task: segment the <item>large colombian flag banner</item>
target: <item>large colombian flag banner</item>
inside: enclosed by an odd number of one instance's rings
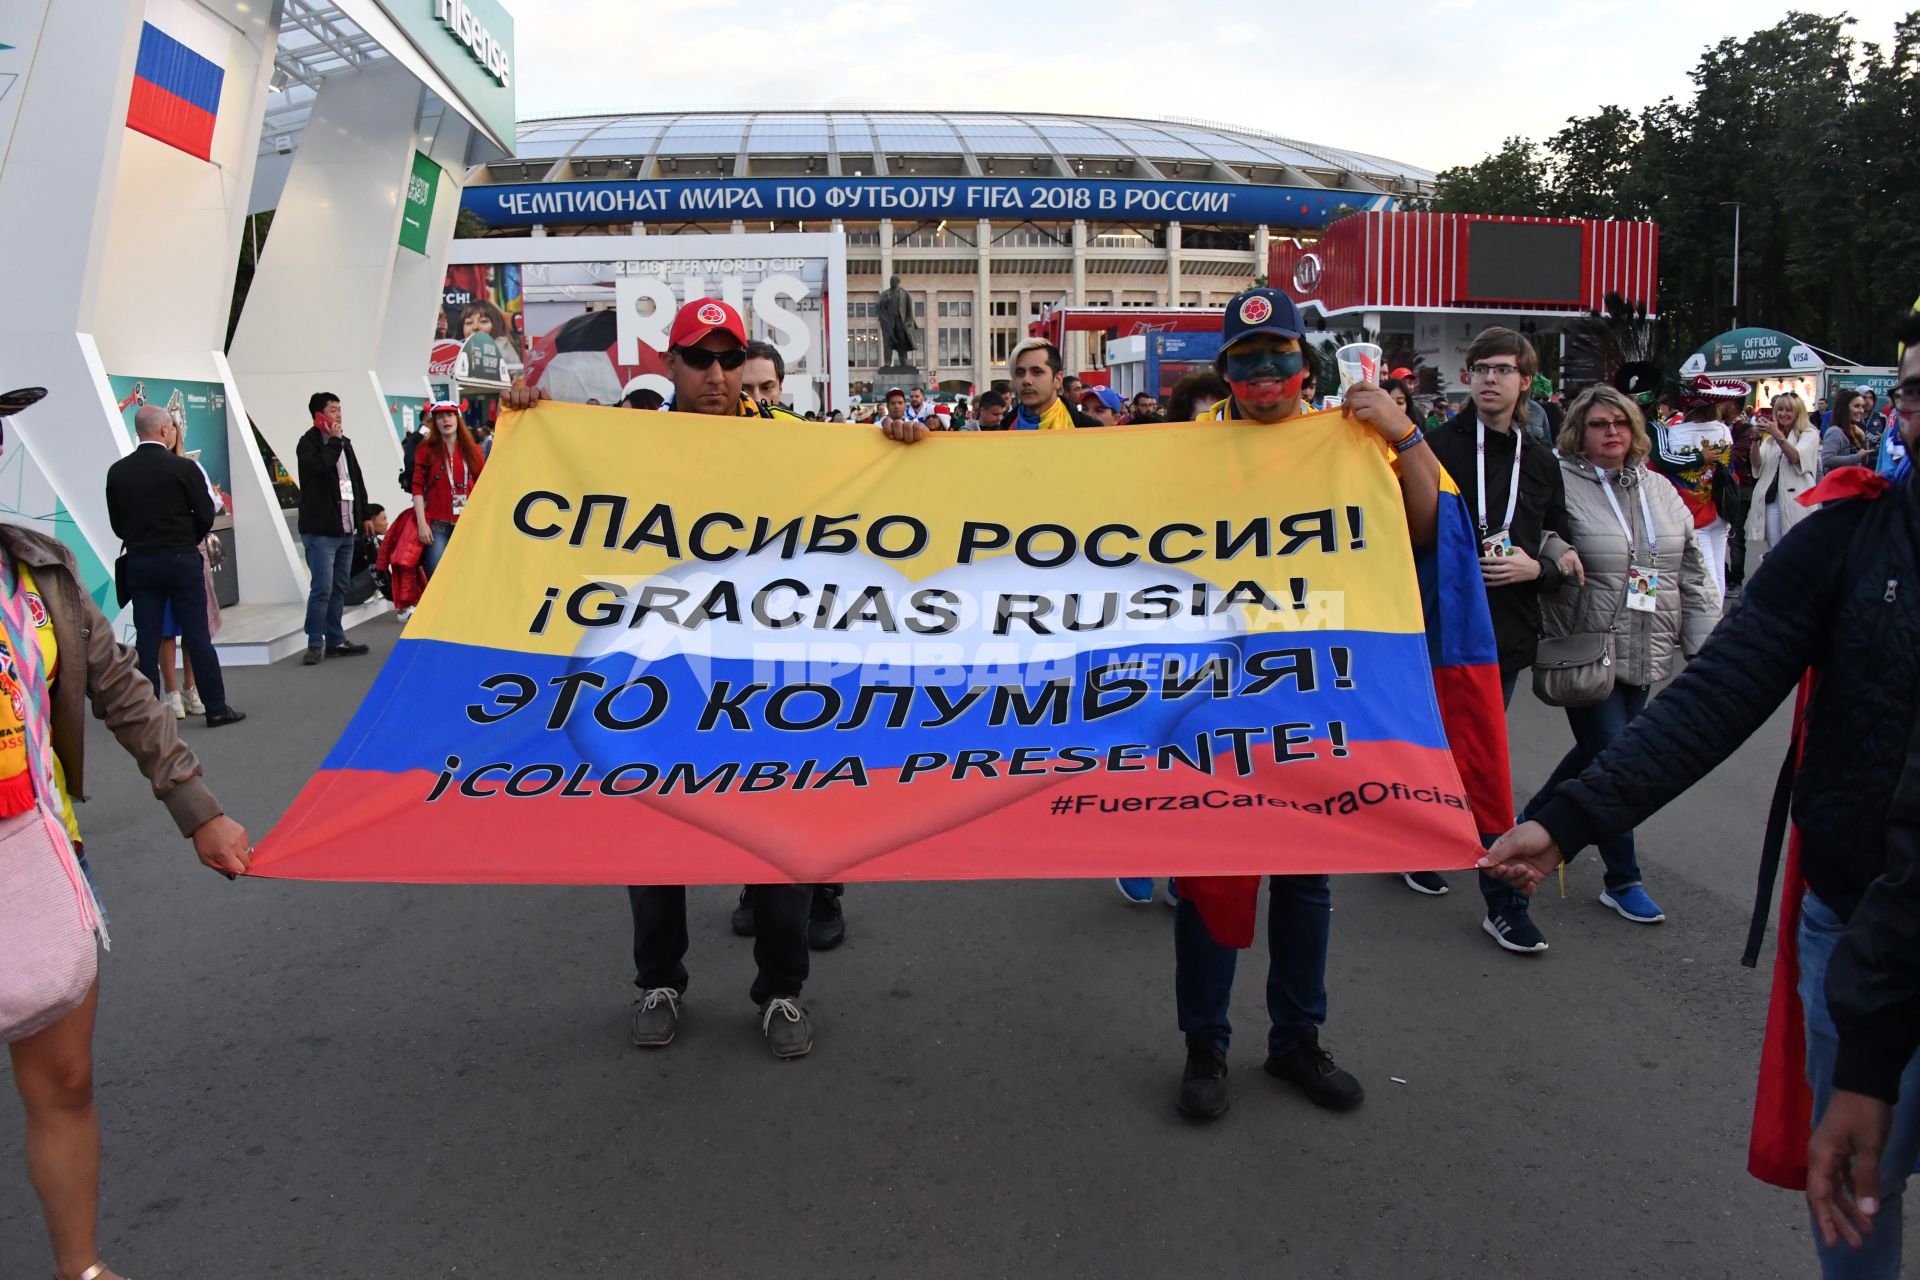
[[[731,883],[1387,870],[1468,867],[1479,854],[1475,820],[1442,727],[1413,556],[1394,473],[1370,429],[1330,412],[1272,425],[1229,424],[937,437],[909,448],[867,428],[547,405],[508,419],[436,578],[357,716],[254,859],[254,874],[295,878],[464,883]],[[1467,591],[1464,633],[1492,646],[1481,595]]]

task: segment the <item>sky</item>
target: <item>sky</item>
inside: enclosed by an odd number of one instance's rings
[[[1846,5],[1706,0],[1434,0],[1288,6],[1193,0],[1126,0],[1041,8],[1020,0],[503,0],[514,16],[519,116],[753,107],[877,107],[979,109],[1197,118],[1377,154],[1435,170],[1481,158],[1509,136],[1550,137],[1568,117],[1614,103],[1637,108],[1689,90],[1688,73],[1706,46],[1772,25],[1791,9],[1856,16],[1855,37],[1887,45],[1896,20],[1920,0],[1862,0]],[[1281,15],[1298,38],[1276,37]]]

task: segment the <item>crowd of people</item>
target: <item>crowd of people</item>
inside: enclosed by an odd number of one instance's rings
[[[1894,1275],[1900,1264],[1900,1196],[1920,1150],[1920,652],[1919,565],[1920,511],[1905,455],[1920,436],[1920,327],[1916,325],[1887,407],[1847,391],[1812,409],[1790,392],[1748,411],[1743,387],[1695,379],[1662,404],[1643,389],[1596,384],[1562,404],[1525,335],[1490,327],[1470,345],[1461,403],[1417,394],[1410,371],[1344,388],[1339,407],[1397,474],[1413,547],[1432,545],[1447,478],[1471,515],[1505,700],[1529,671],[1536,696],[1566,710],[1572,745],[1505,836],[1489,840],[1477,874],[1484,933],[1505,953],[1537,958],[1550,948],[1527,908],[1541,880],[1590,844],[1605,863],[1600,904],[1629,922],[1655,926],[1668,918],[1647,889],[1633,830],[1749,738],[1811,670],[1790,782],[1805,891],[1795,928],[1813,1103],[1809,1196],[1827,1276]],[[174,725],[190,706],[161,671],[161,641],[178,635],[210,726],[236,722],[212,647],[208,539],[214,495],[196,466],[173,449],[163,417],[141,413],[140,447],[108,472],[108,497],[139,644],[119,647],[60,544],[0,523],[0,676],[14,713],[0,722],[0,917],[71,920],[61,984],[0,983],[0,1020],[28,1117],[28,1159],[61,1276],[107,1277],[94,1242],[99,1150],[89,1071],[98,979],[91,948],[106,931],[69,799],[80,790],[82,704],[104,717],[207,866],[231,876],[248,869],[247,834],[223,815]],[[1228,303],[1218,360],[1158,396],[1078,383],[1051,342],[1032,337],[1012,351],[1006,385],[947,406],[915,387],[889,391],[865,420],[902,446],[948,431],[1074,430],[1169,421],[1281,425],[1317,404],[1319,361],[1291,298],[1262,287]],[[312,573],[305,663],[366,653],[342,631],[343,606],[375,583],[410,606],[440,564],[490,452],[453,402],[430,403],[401,475],[413,508],[395,521],[371,501],[335,394],[316,392],[298,452],[301,538]],[[1323,1043],[1332,882],[1325,874],[1270,877],[1264,1070],[1331,1111],[1360,1106],[1365,1090]],[[742,888],[733,931],[753,938],[756,975],[747,994],[775,1058],[805,1057],[815,1031],[802,997],[814,952],[844,939],[843,886],[770,884]],[[725,302],[699,298],[675,316],[664,360],[672,393],[636,392],[625,407],[787,422],[783,361]],[[1187,1050],[1175,1101],[1191,1117],[1216,1120],[1229,1110],[1230,998],[1237,960],[1196,896],[1172,881],[1175,1017]],[[689,940],[684,886],[630,887],[635,985],[629,1033],[638,1048],[671,1046],[684,1018]],[[1451,889],[1443,873],[1405,872],[1406,886],[1437,899]],[[1744,543],[1747,577],[1731,609],[1728,547]],[[529,409],[543,393],[516,384],[503,407]],[[1152,901],[1155,881],[1121,880],[1130,900]]]

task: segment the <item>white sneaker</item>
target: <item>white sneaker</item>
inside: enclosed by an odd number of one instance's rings
[[[202,715],[206,714],[206,708],[198,692],[197,687],[190,687],[184,691],[184,711],[190,715]]]
[[[165,701],[176,720],[184,719],[187,713],[183,706],[181,693],[176,690],[165,695]]]
[[[414,608],[410,606],[397,610],[395,613],[396,620],[401,623],[408,621],[413,614]]]

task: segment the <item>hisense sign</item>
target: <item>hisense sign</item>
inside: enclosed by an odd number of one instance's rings
[[[492,34],[464,0],[434,0],[435,16],[502,87],[510,85],[511,68],[509,50]]]

